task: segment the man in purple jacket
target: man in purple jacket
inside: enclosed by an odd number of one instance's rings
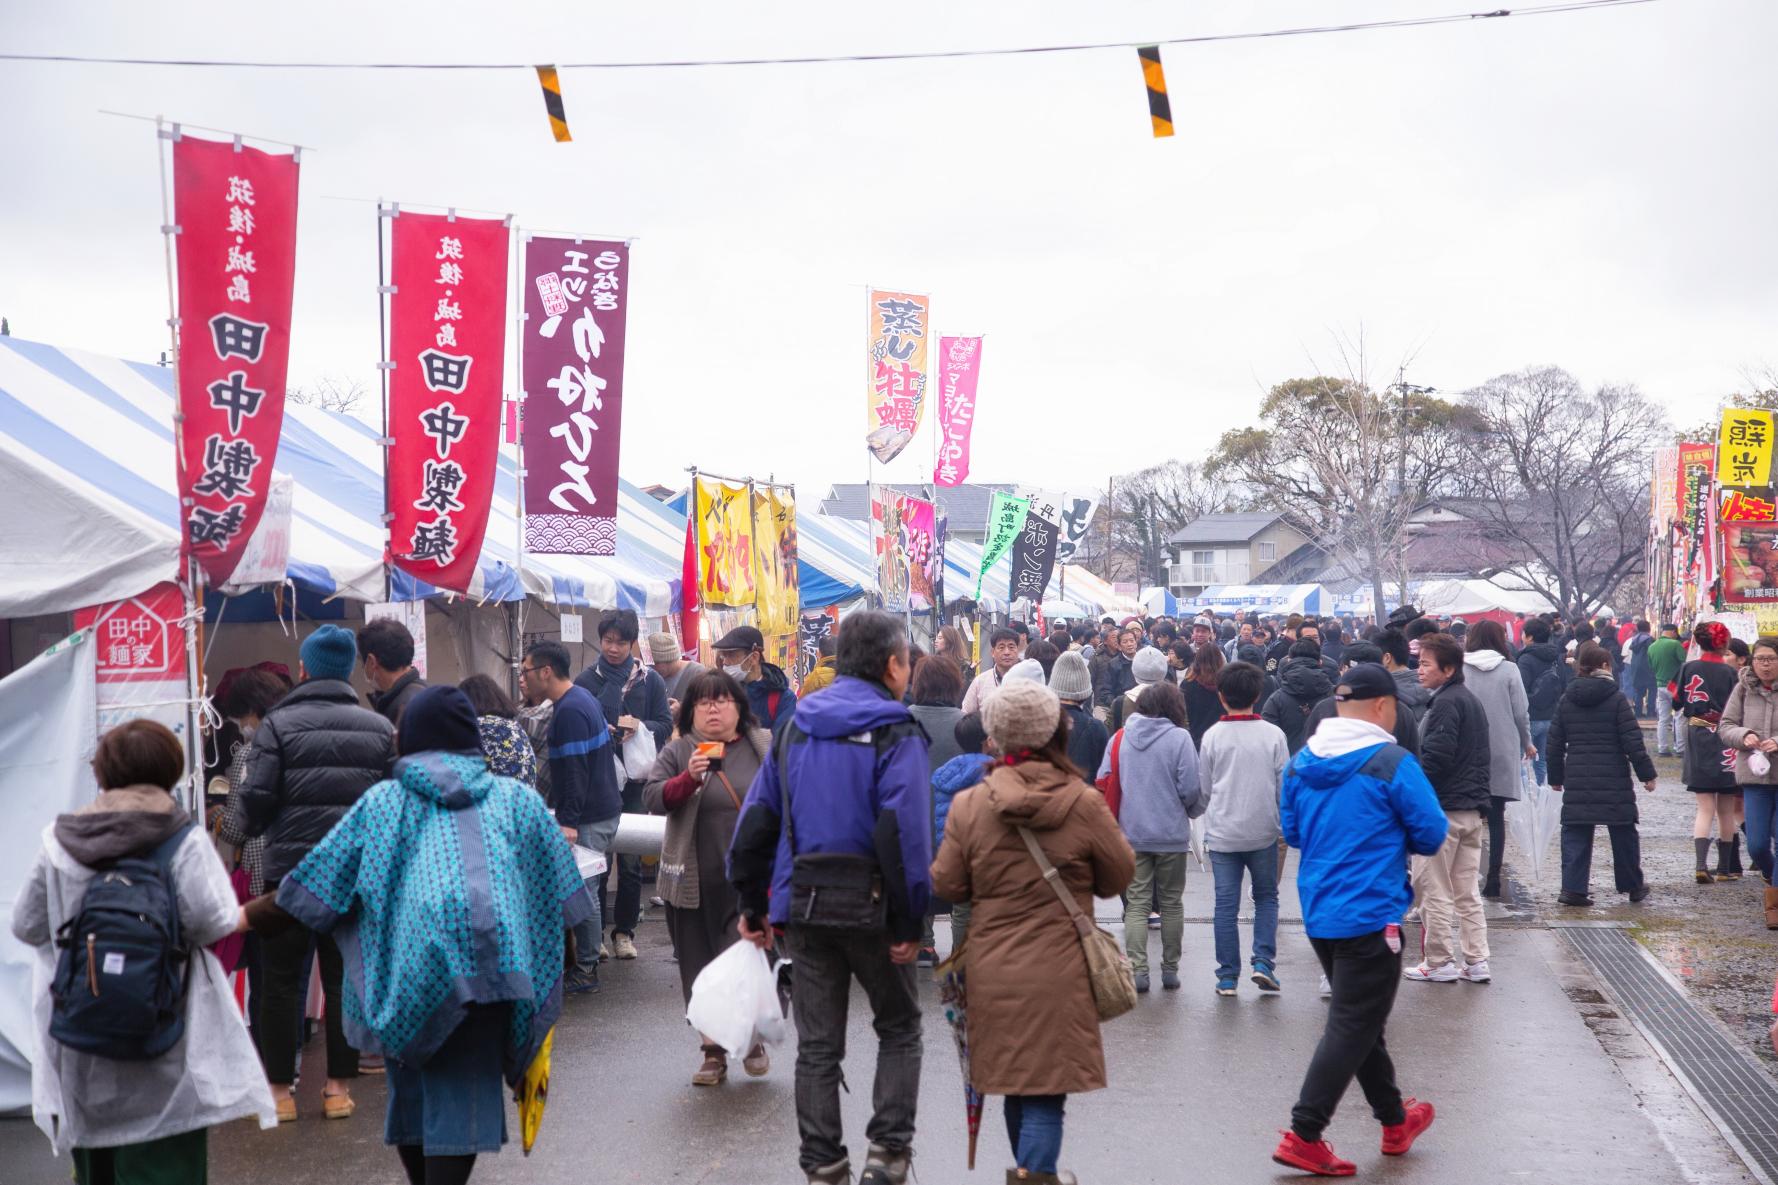
[[[773,759],[762,766],[744,801],[729,855],[729,877],[740,895],[740,935],[767,948],[774,930],[783,932],[795,968],[792,1001],[798,1035],[795,1096],[801,1142],[800,1163],[812,1185],[850,1182],[850,1162],[843,1138],[839,1094],[851,980],[856,977],[870,1001],[879,1045],[868,1153],[859,1185],[902,1185],[909,1173],[921,1058],[921,1024],[914,968],[930,893],[931,834],[927,737],[902,702],[910,672],[907,636],[900,618],[869,610],[849,616],[839,638],[835,680],[822,694],[796,703],[794,715],[775,736]]]

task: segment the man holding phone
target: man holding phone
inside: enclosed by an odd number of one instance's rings
[[[640,727],[652,732],[657,750],[666,746],[672,735],[672,719],[665,683],[659,675],[643,665],[635,652],[640,629],[636,614],[629,610],[607,610],[598,623],[599,659],[574,680],[597,699],[606,720],[610,722],[610,736],[617,754]],[[611,948],[615,959],[635,959],[637,952],[633,939],[641,908],[641,857],[621,854],[617,858],[618,886],[612,914]],[[636,777],[633,769],[622,784],[622,811],[641,812],[645,777]],[[597,894],[602,903],[610,869],[598,878]]]

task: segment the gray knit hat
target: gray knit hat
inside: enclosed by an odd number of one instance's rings
[[[984,707],[984,720],[989,734],[1003,754],[1040,747],[1054,735],[1060,723],[1060,703],[1056,694],[1040,682],[1021,680],[1004,682]]]
[[[1133,677],[1138,685],[1146,685],[1160,682],[1168,672],[1167,658],[1161,650],[1153,647],[1144,647],[1133,657],[1131,669]]]
[[[1061,699],[1074,702],[1083,702],[1092,696],[1092,686],[1088,664],[1077,651],[1069,651],[1059,655],[1052,668],[1048,687]]]

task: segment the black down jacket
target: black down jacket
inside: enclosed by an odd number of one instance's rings
[[[1262,718],[1278,727],[1285,733],[1289,752],[1293,755],[1302,747],[1311,731],[1307,726],[1308,718],[1317,704],[1332,694],[1333,683],[1317,659],[1301,657],[1286,659],[1279,669],[1280,687],[1268,697],[1261,712]]]
[[[1486,711],[1465,685],[1461,668],[1448,682],[1433,692],[1426,712],[1420,723],[1420,762],[1446,813],[1461,810],[1488,810],[1490,801],[1491,749]]]
[[[1635,824],[1639,818],[1631,769],[1642,783],[1653,780],[1657,774],[1630,703],[1612,678],[1584,677],[1573,680],[1558,706],[1546,743],[1549,785],[1563,787],[1561,822],[1565,825],[1610,825]]]
[[[266,715],[255,735],[241,798],[249,836],[265,835],[264,876],[269,884],[288,874],[373,784],[389,776],[395,757],[394,729],[382,715],[361,706],[351,686],[343,680],[309,680],[299,685]]]

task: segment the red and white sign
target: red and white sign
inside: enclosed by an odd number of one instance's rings
[[[953,487],[963,483],[968,476],[970,441],[974,416],[981,355],[982,338],[940,336],[939,343],[940,394],[938,412],[941,439],[935,466],[934,483],[941,487]]]
[[[389,549],[391,563],[432,586],[467,594],[479,562],[495,480],[501,428],[504,328],[509,232],[504,221],[400,212],[392,218],[391,372],[389,406],[391,444],[386,477],[391,515]]]
[[[284,407],[293,287],[299,166],[293,154],[274,154],[228,142],[209,141],[181,134],[173,142],[173,163],[180,351],[177,372],[180,415],[178,480],[186,555],[200,563],[210,584],[221,585],[231,576],[262,514],[278,450]]]
[[[138,597],[75,610],[74,621],[76,629],[94,628],[97,651],[97,679],[100,684],[127,682],[184,680],[186,675],[185,631],[179,623],[184,613],[184,597],[176,584],[164,582]]]

